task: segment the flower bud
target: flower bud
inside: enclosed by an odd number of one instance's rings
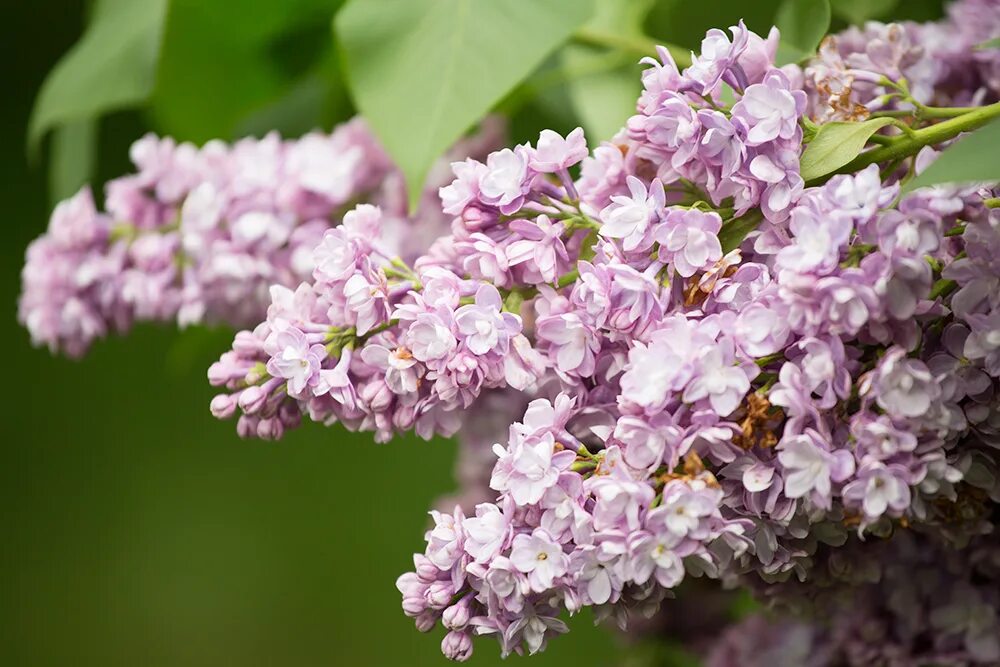
[[[416,575],[422,581],[426,583],[431,583],[437,580],[441,572],[424,554],[414,554],[413,560]]]
[[[468,596],[455,604],[445,609],[442,615],[442,624],[447,628],[454,630],[461,630],[468,624],[471,617],[471,611]]]
[[[244,330],[237,333],[234,338],[233,349],[236,353],[242,356],[253,357],[263,349],[262,340],[249,331]]]
[[[411,596],[413,597],[403,597],[402,606],[404,613],[410,616],[417,616],[426,611],[427,611],[427,603],[424,597]]]
[[[430,610],[425,610],[414,618],[417,630],[424,633],[429,632],[435,628],[439,617],[436,611]]]
[[[471,656],[473,651],[472,640],[468,633],[453,630],[446,635],[442,641],[441,649],[446,658],[456,661],[461,662],[468,660]]]
[[[238,436],[244,439],[255,437],[257,433],[258,422],[260,421],[258,417],[250,415],[241,415],[237,423],[237,432]]]
[[[417,595],[422,596],[426,586],[418,577],[417,573],[411,572],[407,572],[396,579],[396,587],[404,597],[409,597]]]
[[[447,606],[455,592],[453,587],[450,581],[436,581],[428,587],[425,595],[430,606],[437,609],[442,609]]]
[[[238,403],[241,410],[247,414],[253,414],[259,411],[264,405],[268,397],[266,392],[259,386],[254,385],[247,388],[239,394]]]
[[[269,418],[261,419],[257,426],[257,436],[264,440],[276,440],[281,438],[285,430],[282,422],[277,418]]]
[[[212,399],[210,406],[210,410],[213,416],[220,419],[225,419],[231,417],[235,412],[237,401],[234,396],[227,394],[219,394]]]

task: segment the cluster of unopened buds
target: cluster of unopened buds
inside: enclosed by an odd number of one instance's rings
[[[980,574],[962,578],[962,594],[916,596],[936,640],[882,635],[904,657],[922,649],[962,664],[1000,662],[1000,622],[996,555],[989,537],[1000,497],[1000,213],[990,185],[905,188],[938,154],[916,131],[943,118],[953,118],[947,142],[1000,113],[997,60],[950,42],[938,52],[923,47],[934,30],[982,32],[961,22],[983,3],[969,0],[943,25],[868,26],[828,40],[808,65],[774,66],[777,30],[764,39],[742,26],[710,31],[690,66],[680,71],[665,49],[646,63],[637,110],[619,134],[589,151],[583,132],[542,132],[536,142],[453,163],[454,181],[440,189],[440,208],[451,230],[411,257],[399,252],[390,212],[362,203],[313,239],[310,280],[273,285],[265,321],[237,335],[232,348],[209,371],[210,382],[225,389],[210,406],[220,418],[239,413],[238,432],[272,439],[307,419],[375,433],[380,442],[411,429],[426,438],[459,433],[464,421],[502,404],[528,408],[511,424],[504,417],[491,475],[476,507],[433,513],[425,550],[397,583],[405,611],[423,631],[444,625],[444,655],[461,661],[471,656],[473,635],[494,635],[504,654],[537,651],[566,628],[559,615],[588,607],[624,627],[635,617],[649,616],[687,575],[745,583],[790,599],[858,552],[858,562],[968,554]],[[804,147],[824,121],[881,116],[894,119],[875,142],[894,145],[893,161],[879,161],[877,148],[863,153],[839,172],[804,182],[799,169]],[[717,665],[764,644],[767,634],[751,627],[716,650]],[[861,665],[873,655],[864,646],[844,659]],[[971,599],[977,605],[974,616],[953,611]],[[983,9],[1000,27],[1000,11]]]

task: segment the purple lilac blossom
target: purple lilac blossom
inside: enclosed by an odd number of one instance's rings
[[[275,287],[266,321],[242,333],[208,374],[224,391],[211,406],[220,418],[239,414],[238,433],[275,438],[305,419],[373,432],[381,442],[410,429],[425,437],[454,434],[498,397],[525,408],[521,421],[501,423],[476,437],[480,462],[493,444],[492,474],[473,475],[477,502],[435,513],[425,551],[398,583],[405,611],[423,631],[442,623],[449,631],[441,647],[451,659],[468,659],[473,635],[493,635],[504,653],[537,652],[566,628],[559,615],[587,607],[622,626],[652,613],[689,576],[779,586],[816,576],[822,554],[855,539],[878,541],[913,526],[958,550],[988,531],[1000,492],[998,378],[1000,374],[1000,213],[985,204],[991,189],[941,186],[900,194],[901,169],[882,171],[878,165],[806,186],[799,172],[804,119],[828,120],[835,76],[846,106],[884,77],[910,76],[921,60],[902,28],[886,28],[867,43],[846,34],[805,68],[773,66],[776,31],[765,39],[740,26],[710,33],[690,69],[679,70],[665,49],[648,65],[636,111],[620,134],[586,154],[583,133],[542,133],[537,142],[454,163],[454,181],[439,192],[451,229],[414,260],[393,251],[390,215],[374,206],[359,206],[317,244],[312,277],[295,288]],[[977,652],[986,650],[968,618],[940,613],[939,625],[971,632]],[[965,99],[937,78],[912,79],[929,85],[929,99]],[[761,223],[731,246],[728,233],[749,215]],[[930,147],[915,157],[918,171],[936,156]]]
[[[103,211],[97,209],[89,187],[55,207],[48,230],[28,248],[18,315],[35,344],[76,357],[82,356],[95,339],[129,329],[136,320],[175,321],[181,326],[212,322],[244,327],[260,320],[267,310],[272,284],[293,287],[312,275],[314,257],[326,276],[344,270],[351,257],[346,245],[323,233],[340,221],[352,201],[367,200],[380,206],[391,252],[413,259],[447,228],[449,220],[440,208],[435,189],[450,175],[439,165],[433,169],[416,218],[409,218],[402,179],[362,120],[354,119],[328,134],[310,133],[297,140],[283,140],[275,133],[230,144],[212,140],[201,148],[148,134],[132,146],[131,156],[137,172],[108,182]],[[499,143],[502,125],[489,119],[480,135],[461,141],[452,154],[483,155]]]

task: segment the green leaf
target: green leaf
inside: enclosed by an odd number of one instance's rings
[[[860,25],[869,20],[884,17],[899,4],[899,0],[830,0],[832,10],[835,15],[851,24]]]
[[[981,43],[976,45],[976,49],[980,50],[993,49],[1000,48],[1000,37],[998,37]]]
[[[782,65],[800,61],[815,53],[819,44],[828,31],[831,17],[829,0],[785,0],[779,9],[775,19],[776,24],[782,34],[777,55],[777,64]]]
[[[411,205],[415,204],[430,164],[569,37],[591,15],[592,0],[349,0],[335,20],[353,99],[407,179]]]
[[[29,151],[36,152],[40,141],[47,131],[64,123],[89,119],[108,111],[132,107],[146,100],[153,88],[155,70],[167,0],[98,0],[94,6],[92,18],[84,35],[58,63],[46,78],[35,104],[29,125],[28,138]]]
[[[235,132],[236,136],[254,136],[261,137],[273,130],[277,130],[286,138],[296,137],[325,126],[325,119],[329,105],[329,86],[319,75],[313,75],[303,79],[290,88],[285,95],[274,102],[250,114],[236,126]]]
[[[164,32],[162,52],[157,73],[157,85],[152,97],[150,112],[157,129],[181,139],[200,142],[213,138],[229,138],[237,135],[251,116],[281,102],[332,50],[329,24],[341,0],[290,0],[256,3],[252,12],[246,10],[246,0],[171,0]],[[304,61],[287,64],[286,51]],[[289,128],[276,126],[272,128],[286,132]]]
[[[641,90],[639,69],[632,54],[617,53],[584,45],[570,44],[562,52],[562,60],[567,73],[569,96],[591,144],[611,138],[635,111],[636,100]],[[625,37],[643,35],[643,23],[654,0],[597,0],[593,18],[585,24],[584,28]]]
[[[54,130],[52,137],[49,173],[49,197],[55,203],[70,197],[91,179],[95,164],[95,148],[97,133],[97,122],[93,118],[65,123]]]
[[[994,121],[961,138],[944,150],[924,172],[906,184],[903,191],[909,191],[921,187],[944,183],[1000,182],[1000,153],[997,149],[1000,144],[1000,121]]]
[[[763,215],[759,209],[753,209],[740,217],[725,222],[718,236],[723,252],[727,253],[739,247],[748,234],[755,230],[763,219]]]
[[[846,165],[861,153],[871,136],[877,131],[893,122],[891,118],[876,118],[861,122],[830,122],[820,126],[815,136],[807,146],[801,157],[800,170],[802,178],[807,181],[827,175]]]

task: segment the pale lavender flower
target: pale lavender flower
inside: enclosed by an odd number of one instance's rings
[[[665,194],[662,182],[657,179],[647,188],[637,177],[629,176],[627,180],[630,196],[616,195],[611,197],[611,203],[601,211],[600,216],[604,224],[600,227],[600,233],[608,238],[622,239],[624,249],[628,251],[638,251],[649,247],[651,225],[658,219],[665,204]]]
[[[654,233],[654,237],[660,244],[659,253],[660,259],[671,264],[678,274],[686,278],[722,259],[721,246],[717,236],[722,226],[722,219],[717,213],[701,211],[697,209],[681,210],[675,209],[668,212],[662,223]]]
[[[761,83],[749,86],[740,100],[733,108],[733,116],[745,122],[748,128],[746,143],[750,146],[759,146],[778,139],[792,139],[798,131],[798,119],[805,109],[806,95],[801,91],[792,89],[789,79],[781,71],[773,70],[766,75]]]
[[[541,132],[530,160],[529,165],[535,170],[542,173],[554,173],[568,168],[578,163],[588,155],[587,147],[583,129],[578,127],[572,131],[564,138],[554,131],[546,129]]]
[[[479,200],[486,204],[498,207],[502,213],[509,214],[518,210],[524,202],[524,197],[528,192],[532,176],[529,166],[529,149],[525,146],[519,146],[515,150],[505,149],[492,153],[488,156],[485,169],[480,173],[478,182]]]
[[[804,433],[783,439],[778,446],[778,459],[783,466],[790,471],[785,478],[784,493],[790,498],[811,497],[814,503],[822,507],[829,508],[832,498],[832,483],[845,481],[854,471],[854,459],[848,451],[842,450],[829,451],[828,447],[819,433],[808,428]]]
[[[546,532],[540,528],[534,530],[530,535],[520,534],[514,537],[510,557],[511,562],[517,570],[527,575],[529,584],[534,592],[543,592],[553,587],[554,580],[566,573],[569,563],[560,545],[552,541]]]
[[[466,347],[474,354],[481,355],[496,351],[502,354],[507,351],[511,337],[520,332],[521,328],[520,318],[512,313],[502,312],[503,304],[499,293],[495,287],[483,284],[476,293],[475,303],[463,306],[455,312],[456,326]]]
[[[844,486],[843,493],[845,501],[855,506],[860,506],[868,520],[875,520],[890,509],[897,514],[907,509],[910,505],[911,497],[909,482],[910,475],[904,466],[896,464],[885,465],[878,462],[868,462],[861,465],[854,480]]]

